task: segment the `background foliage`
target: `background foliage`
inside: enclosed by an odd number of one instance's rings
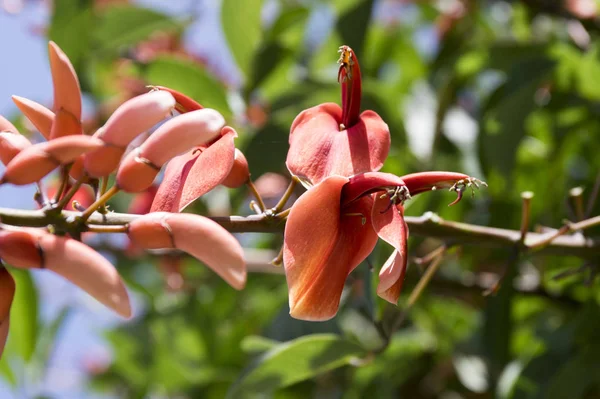
[[[488,181],[490,188],[450,209],[451,195],[442,193],[420,196],[408,204],[408,216],[433,211],[447,219],[518,230],[521,216],[521,191],[534,191],[531,220],[539,226],[560,226],[564,218],[576,220],[568,192],[573,187],[584,187],[584,198],[589,198],[600,171],[600,46],[600,24],[576,5],[594,5],[594,1],[443,1],[339,0],[333,1],[269,0],[221,0],[221,28],[237,72],[230,77],[181,43],[195,15],[172,16],[127,2],[54,0],[47,35],[67,52],[96,111],[87,122],[87,131],[92,133],[121,101],[147,90],[146,84],[170,86],[223,113],[240,134],[237,144],[246,154],[255,179],[267,172],[287,173],[284,165],[290,123],[301,110],[325,101],[340,102],[335,50],[344,43],[356,50],[363,72],[363,109],[375,109],[390,126],[393,147],[384,170],[398,175],[430,169],[461,171]],[[88,367],[91,391],[127,398],[159,397],[392,398],[600,398],[599,287],[595,274],[598,260],[555,256],[513,257],[511,251],[470,246],[454,249],[446,256],[438,274],[396,331],[389,334],[389,320],[396,320],[423,270],[412,263],[398,310],[374,296],[376,270],[391,250],[383,244],[351,275],[338,317],[326,323],[306,323],[288,317],[286,281],[275,268],[272,273],[250,273],[247,289],[237,293],[215,275],[188,258],[184,262],[185,288],[174,292],[166,288],[155,257],[117,255],[117,265],[139,302],[137,316],[105,333],[114,353],[109,363]],[[38,293],[29,273],[14,273],[19,289],[13,308],[9,346],[0,366],[0,374],[14,389],[42,378],[58,332],[68,313],[68,307],[50,322],[42,322],[37,312]],[[223,190],[196,205],[197,211],[249,214],[245,192]],[[262,248],[262,263],[280,247],[282,236],[247,233],[240,238],[246,247]],[[435,240],[412,237],[410,255],[423,256],[440,244]],[[507,269],[506,280],[496,295],[482,295]],[[127,211],[125,196],[112,203],[113,209]],[[590,215],[600,214],[600,204],[590,204]],[[557,281],[559,272],[581,270]]]

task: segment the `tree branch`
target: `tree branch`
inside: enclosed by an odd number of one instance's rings
[[[544,238],[547,234],[528,232],[525,243],[520,243],[521,237],[521,231],[474,225],[444,220],[434,213],[429,212],[419,217],[405,217],[412,235],[435,238],[457,244],[474,244],[491,247],[507,247],[521,246],[523,251],[527,253],[527,246]],[[600,237],[585,237],[580,234],[557,236],[545,247],[531,254],[546,254],[585,257],[597,257],[600,253]],[[286,221],[277,216],[257,215],[244,216],[216,217],[210,218],[231,232],[237,233],[252,232],[283,232]],[[16,226],[37,227],[43,227],[57,222],[57,215],[47,215],[43,210],[23,210],[0,208],[0,219],[3,223]],[[88,223],[94,225],[123,225],[141,216],[121,213],[109,213],[105,215],[96,212],[90,216]],[[71,222],[76,227],[76,218],[81,212],[63,211],[59,218],[66,221],[67,226]]]

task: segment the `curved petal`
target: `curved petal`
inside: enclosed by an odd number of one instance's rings
[[[20,185],[31,184],[38,181],[57,167],[72,162],[81,155],[89,151],[102,147],[105,144],[100,140],[90,136],[80,135],[72,135],[61,137],[50,141],[32,145],[17,154],[6,167],[5,173],[0,182]]]
[[[148,249],[177,248],[191,255],[205,264],[213,270],[235,289],[242,289],[246,281],[246,267],[242,248],[238,241],[226,230],[214,221],[199,215],[189,214],[181,214],[162,212],[155,212],[142,216],[129,224],[128,235],[133,242],[143,248]]]
[[[0,133],[0,160],[5,166],[19,153],[26,148],[32,145],[30,141],[24,136],[20,134],[16,134],[11,132],[4,131]]]
[[[117,172],[117,185],[126,192],[140,192],[149,187],[163,165],[172,158],[191,149],[196,146],[208,144],[218,137],[225,124],[224,118],[217,111],[207,108],[183,114],[169,120],[159,127],[140,147],[126,155],[121,163]]]
[[[366,258],[375,245],[377,237],[371,226],[369,213],[371,202],[369,198],[365,198],[344,209],[340,208],[341,189],[348,179],[338,176],[332,176],[309,190],[293,205],[285,228],[283,257],[289,293],[290,314],[295,318],[306,320],[327,320],[336,315],[346,278],[351,271]]]
[[[170,93],[175,99],[175,100],[179,106],[177,110],[183,113],[205,108],[203,106],[191,98],[184,94],[180,92],[170,88],[162,86],[154,86],[155,89],[161,90]]]
[[[125,317],[131,317],[131,309],[128,295],[123,282],[115,268],[100,254],[86,245],[74,239],[52,235],[40,229],[24,228],[17,230],[4,230],[0,232],[0,257],[12,266],[22,268],[44,268],[55,272],[79,287],[105,305]]]
[[[469,176],[461,173],[440,171],[430,171],[426,172],[421,172],[405,175],[401,177],[405,182],[408,189],[411,195],[415,195],[424,192],[442,188],[450,188],[456,183],[462,180],[467,180],[471,178]]]
[[[221,184],[229,188],[237,188],[247,183],[250,177],[249,167],[248,162],[244,154],[239,149],[235,148],[234,160],[230,171],[226,178],[222,182]]]
[[[232,168],[235,152],[234,139],[237,135],[233,129],[226,132],[220,139],[205,149],[195,149],[185,154],[175,158],[168,164],[163,181],[160,186],[151,208],[151,212],[162,211],[179,212],[195,200],[213,189],[226,179]]]
[[[365,195],[376,192],[385,190],[385,189],[405,186],[404,181],[399,177],[390,173],[376,172],[366,172],[351,177],[348,183],[344,186],[342,194],[342,204],[348,204]]]
[[[15,291],[15,284],[14,280],[6,268],[0,266],[0,324],[9,318],[8,317],[12,303]]]
[[[10,132],[15,134],[19,134],[19,133],[15,126],[7,119],[0,115],[0,132]]]
[[[65,53],[60,49],[56,43],[50,41],[48,46],[50,62],[54,91],[54,103],[53,108],[55,112],[61,109],[68,111],[77,121],[81,121],[81,111],[82,107],[81,100],[81,93],[78,79],[75,71],[70,61]]]
[[[42,135],[45,139],[49,140],[50,138],[51,131],[55,116],[54,112],[40,104],[27,98],[13,95],[12,99],[15,104],[20,110],[31,122]]]
[[[153,91],[130,99],[117,108],[103,127],[93,135],[111,145],[85,155],[85,166],[87,173],[93,177],[107,176],[115,170],[126,148],[135,137],[148,130],[164,119],[169,116],[175,105],[175,100],[172,95],[164,91]]]
[[[2,357],[3,351],[5,346],[9,331],[9,318],[6,318],[4,321],[0,322],[0,360]]]
[[[65,109],[61,108],[56,113],[53,122],[50,134],[50,140],[66,136],[80,134],[82,133],[82,126],[80,120],[75,117],[75,116]]]
[[[340,132],[341,115],[342,111],[337,104],[327,103],[305,110],[297,117],[292,125],[289,141],[290,145],[286,163],[291,173],[314,184],[331,175],[352,176],[360,173],[379,170],[388,154],[390,146],[390,137],[388,125],[373,111],[365,111],[360,115],[358,123]]]
[[[394,304],[397,303],[407,267],[407,250],[408,228],[404,219],[403,210],[402,205],[389,207],[389,198],[383,198],[375,196],[374,204],[372,210],[372,221],[374,229],[380,237],[395,248],[394,252],[386,262],[380,271],[379,277],[380,281],[377,290],[378,295],[384,299]]]

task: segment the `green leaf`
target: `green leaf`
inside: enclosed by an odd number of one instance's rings
[[[272,349],[277,346],[281,342],[275,340],[255,335],[251,335],[244,338],[240,344],[241,349],[246,353],[253,354],[265,352]]]
[[[164,56],[158,58],[145,66],[143,73],[144,77],[148,84],[165,86],[179,91],[187,95],[196,100],[205,107],[213,108],[221,112],[227,118],[232,114],[228,104],[225,86],[209,73],[201,66],[191,61],[181,59],[171,56]]]
[[[222,0],[221,17],[222,27],[231,52],[240,70],[245,78],[248,78],[253,58],[262,38],[261,15],[263,0],[247,0],[243,1],[235,0]]]
[[[95,44],[99,51],[118,51],[126,47],[134,45],[148,38],[155,32],[177,32],[183,29],[185,22],[175,20],[168,16],[152,10],[130,5],[109,6],[100,16],[99,24],[95,30],[94,35]]]
[[[506,82],[499,87],[491,96],[484,108],[483,130],[479,136],[479,146],[481,153],[481,160],[486,171],[493,167],[505,176],[509,176],[513,168],[518,147],[525,134],[525,120],[537,106],[534,100],[535,95],[541,84],[548,78],[554,63],[545,58],[541,58],[523,63],[516,64],[511,71]]]
[[[243,393],[259,392],[264,394],[316,376],[326,372],[352,363],[355,359],[365,355],[365,351],[358,345],[333,334],[315,334],[278,345],[259,358],[243,372],[241,376],[229,390],[228,397],[238,397]]]
[[[37,291],[29,272],[25,270],[11,268],[10,272],[15,281],[16,287],[16,293],[12,304],[10,316],[10,322],[9,345],[15,345],[20,356],[27,362],[31,359],[37,344],[38,329],[38,298]]]
[[[69,0],[55,0],[54,3],[53,13],[48,31],[48,38],[58,44],[67,55],[77,72],[81,75],[82,63],[89,52],[91,35],[95,26],[91,9],[93,1],[87,0],[74,2]]]

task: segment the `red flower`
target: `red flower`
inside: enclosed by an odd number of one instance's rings
[[[352,49],[347,46],[340,46],[340,54],[338,79],[342,88],[342,108],[333,103],[325,103],[301,112],[296,118],[291,126],[289,142],[290,146],[286,163],[291,173],[301,179],[305,184],[313,185],[332,175],[350,176],[361,173],[380,170],[388,154],[390,146],[390,135],[388,126],[376,112],[368,110],[360,114],[361,86],[361,77],[359,63]]]
[[[408,230],[403,213],[403,202],[413,195],[436,188],[448,187],[459,194],[459,200],[465,188],[480,182],[463,174],[447,172],[422,172],[400,177],[386,173],[369,172],[351,177],[330,176],[303,194],[291,209],[286,225],[283,257],[289,291],[290,314],[295,318],[307,320],[326,320],[335,317],[346,278],[372,251],[379,237],[395,247],[395,251],[380,270],[377,294],[394,305],[399,297],[407,265],[407,246]]]

